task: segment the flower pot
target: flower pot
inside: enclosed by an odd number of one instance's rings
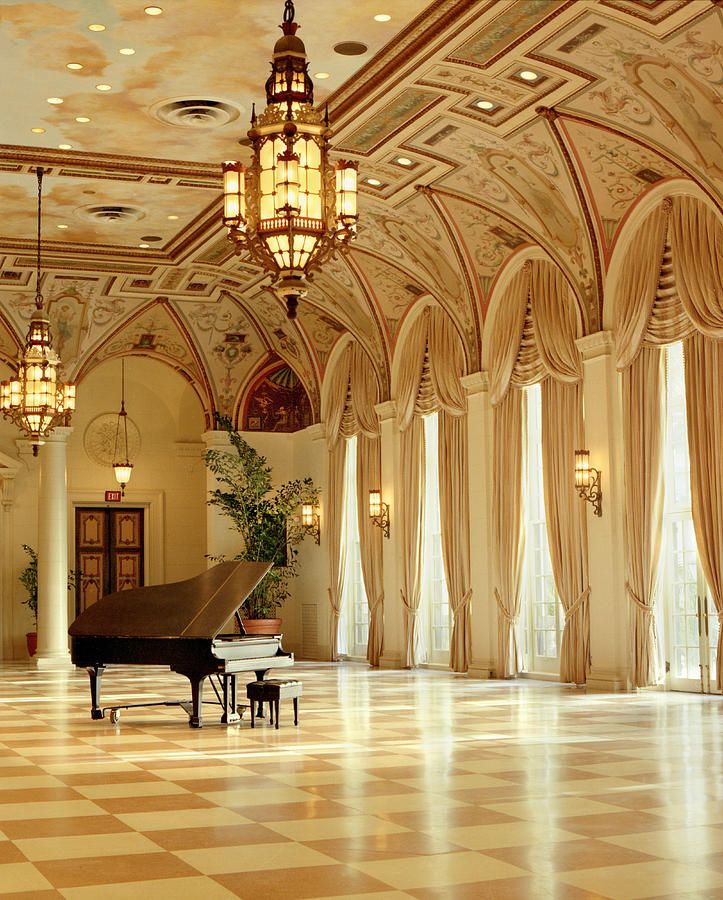
[[[281,627],[282,621],[279,617],[272,619],[243,619],[243,624],[246,634],[251,635],[277,635],[281,634]]]
[[[32,657],[35,655],[37,648],[37,632],[34,631],[26,633],[26,643],[29,656]]]

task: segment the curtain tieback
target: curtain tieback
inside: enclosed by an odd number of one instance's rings
[[[384,593],[382,592],[375,601],[372,602],[369,608],[371,614],[374,614],[379,607],[383,606],[384,598]]]
[[[419,611],[418,607],[411,607],[407,601],[404,591],[400,589],[400,593],[403,605],[408,615],[415,618],[417,617]]]
[[[572,617],[578,613],[588,599],[590,592],[590,587],[588,586],[577,598],[569,608],[564,611],[564,617],[565,623],[569,622]]]
[[[501,599],[498,589],[495,589],[494,594],[498,607],[504,618],[508,623],[512,625],[516,623],[518,617],[512,616],[504,606]]]
[[[626,590],[630,598],[639,610],[646,615],[653,616],[654,612],[653,606],[643,603],[633,590],[628,582],[626,582]]]
[[[332,614],[336,619],[340,619],[340,606],[335,605],[331,588],[327,588]]]

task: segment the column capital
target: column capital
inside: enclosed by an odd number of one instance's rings
[[[381,422],[391,419],[396,418],[397,414],[397,403],[393,400],[378,403],[374,408]]]
[[[201,458],[205,450],[204,442],[185,442],[177,441],[174,445],[176,449],[176,456],[180,458]]]
[[[461,382],[468,396],[489,391],[489,377],[487,371],[480,371],[466,375],[461,378]]]
[[[581,354],[584,361],[595,359],[605,356],[611,355],[615,349],[615,340],[613,332],[609,331],[599,331],[580,338],[576,339],[575,343]]]
[[[311,424],[305,430],[305,431],[312,441],[326,440],[326,423],[322,422]]]
[[[229,435],[225,430],[211,430],[204,432],[200,437],[205,444],[207,450],[216,449],[226,449],[230,448]]]
[[[43,442],[48,443],[65,444],[70,436],[74,431],[73,427],[67,426],[59,426],[55,428],[43,438]]]

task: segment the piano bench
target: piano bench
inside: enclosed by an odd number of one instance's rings
[[[261,681],[255,681],[247,684],[246,694],[251,706],[251,727],[255,728],[256,702],[261,712],[263,702],[268,702],[270,711],[270,723],[279,729],[279,705],[281,699],[293,698],[294,720],[294,725],[298,726],[298,699],[302,693],[302,682],[294,680],[269,679]]]

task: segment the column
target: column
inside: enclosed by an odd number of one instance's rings
[[[35,661],[38,668],[65,668],[70,666],[68,643],[68,517],[67,482],[67,440],[74,429],[68,427],[58,427],[45,438],[45,444],[39,449],[40,473],[38,519],[38,645]]]
[[[594,516],[592,505],[586,502],[587,513],[590,596],[591,667],[587,682],[587,690],[622,691],[631,690],[630,628],[628,604],[625,587],[623,453],[622,408],[620,378],[615,366],[614,341],[612,332],[600,332],[580,338],[576,342],[583,358],[583,383],[586,447],[590,452],[590,465],[601,471],[602,517]]]
[[[0,539],[0,650],[3,659],[11,659],[13,655],[11,603],[15,602],[15,590],[12,584],[13,576],[13,524],[14,480],[17,473],[15,469],[0,468],[0,484],[2,488],[2,505]]]
[[[206,505],[206,556],[211,557],[227,556],[231,559],[238,551],[239,537],[229,524],[230,520],[214,505]],[[202,437],[206,451],[213,450],[225,450],[231,452],[228,433],[222,430],[211,430],[204,433]],[[206,466],[206,492],[205,499],[207,499],[211,491],[219,487],[217,480],[211,471]],[[216,564],[210,557],[206,562],[209,568]]]
[[[397,409],[395,401],[387,401],[374,407],[380,419],[381,460],[381,500],[389,506],[390,526],[390,538],[383,540],[384,627],[383,653],[380,659],[380,668],[402,668],[404,637],[401,592],[401,531],[395,511],[399,509],[395,496],[395,488],[399,483],[399,433],[397,425]]]
[[[489,402],[489,384],[486,372],[477,372],[461,378],[467,397],[469,472],[470,546],[471,583],[473,592],[471,605],[472,651],[468,677],[489,678],[495,666],[496,630],[496,609],[493,599],[491,508],[492,463],[491,454],[491,408]]]

